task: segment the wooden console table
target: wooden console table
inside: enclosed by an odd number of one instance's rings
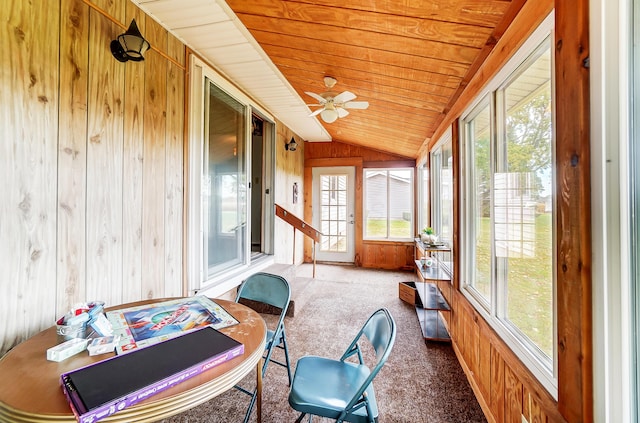
[[[0,421],[17,422],[77,422],[60,386],[61,374],[113,356],[113,353],[91,356],[85,351],[58,363],[46,360],[46,350],[58,343],[55,326],[43,331],[15,347],[0,360]],[[177,414],[201,404],[230,389],[252,371],[256,370],[258,391],[257,410],[258,422],[261,421],[262,358],[266,337],[266,324],[260,315],[246,306],[228,300],[214,299],[241,323],[222,329],[224,333],[244,344],[244,354],[200,374],[177,385],[101,420],[105,422],[151,422]],[[156,299],[120,305],[109,309],[124,308],[161,301]]]

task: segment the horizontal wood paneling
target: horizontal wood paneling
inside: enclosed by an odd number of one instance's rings
[[[141,299],[146,295],[157,297],[182,294],[182,254],[184,102],[184,70],[155,51],[148,51],[146,61],[120,63],[111,55],[109,44],[135,16],[142,32],[174,59],[184,63],[184,46],[127,0],[71,0],[33,1],[11,0],[0,9],[0,42],[2,61],[0,100],[9,107],[0,107],[0,126],[3,137],[0,173],[6,183],[0,184],[0,193],[4,206],[0,209],[1,263],[6,275],[0,287],[0,356],[18,342],[47,327],[75,303],[100,299],[110,305]],[[163,245],[171,238],[171,252]]]

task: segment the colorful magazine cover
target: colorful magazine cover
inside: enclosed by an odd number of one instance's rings
[[[192,297],[171,300],[123,309],[106,312],[107,317],[113,328],[114,335],[120,335],[120,341],[116,348],[117,354],[124,353],[169,339],[192,330],[211,325],[215,330],[237,324],[239,322],[219,305],[205,296]]]

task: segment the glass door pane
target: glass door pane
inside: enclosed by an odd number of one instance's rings
[[[321,201],[320,205],[321,221],[320,230],[323,235],[321,239],[320,249],[324,252],[347,252],[347,175],[320,175],[320,197]]]
[[[207,79],[207,92],[205,98],[205,142],[203,158],[204,179],[203,188],[203,228],[204,274],[208,277],[232,267],[246,263],[247,247],[246,217],[247,213],[246,146],[246,108]]]

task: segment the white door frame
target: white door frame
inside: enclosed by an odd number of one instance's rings
[[[333,167],[314,167],[312,170],[312,191],[313,195],[312,206],[312,225],[322,233],[320,218],[320,189],[319,180],[321,175],[347,175],[347,233],[346,237],[347,241],[347,245],[346,252],[334,252],[322,251],[322,242],[318,246],[316,252],[316,259],[320,261],[325,261],[347,263],[353,263],[355,258],[355,166],[337,166]]]

